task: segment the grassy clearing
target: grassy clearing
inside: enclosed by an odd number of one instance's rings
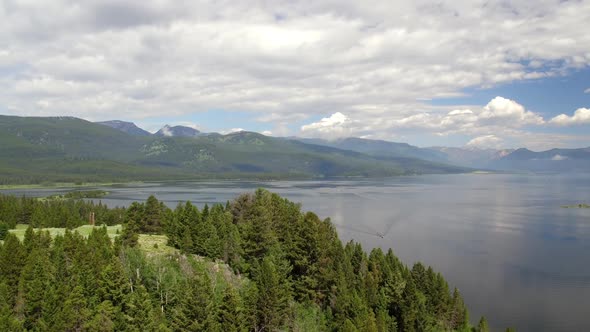
[[[164,255],[173,254],[177,252],[178,250],[174,248],[167,245],[168,239],[166,235],[140,234],[138,240],[138,246],[140,249],[148,254],[156,255],[159,254]]]
[[[227,264],[219,260],[214,260],[198,255],[189,255],[195,264],[208,272],[212,279],[217,280],[223,279],[226,282],[237,288],[241,287],[244,280],[241,276],[235,274]],[[167,256],[177,255],[181,253],[178,249],[168,246],[167,243],[168,239],[166,235],[140,234],[138,240],[138,247],[141,251],[145,252],[147,257],[154,259],[161,259]]]
[[[18,224],[15,229],[9,230],[10,233],[14,234],[22,241],[24,237],[28,225]],[[101,226],[84,225],[72,230],[76,231],[84,237],[88,237],[94,227],[103,227]],[[110,238],[112,239],[119,235],[122,230],[122,225],[116,225],[112,226],[107,226],[107,232]],[[40,230],[44,231],[48,231],[52,237],[65,234],[65,228],[36,228],[35,231],[39,231]]]

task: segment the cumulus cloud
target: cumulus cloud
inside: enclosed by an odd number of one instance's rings
[[[550,123],[561,126],[575,125],[584,124],[590,124],[590,109],[586,108],[579,108],[574,112],[573,116],[569,116],[565,114],[561,114],[551,119]]]
[[[328,117],[322,118],[320,121],[305,125],[301,126],[301,132],[304,134],[311,134],[315,136],[328,137],[339,137],[347,135],[351,133],[350,126],[353,122],[349,117],[339,112],[337,112]]]
[[[545,123],[542,117],[530,111],[526,111],[524,107],[515,101],[498,96],[493,99],[484,107],[483,112],[480,113],[479,118],[485,120],[508,122],[516,121],[517,125],[535,124],[537,125]]]
[[[456,133],[471,134],[497,130],[502,131],[507,128],[519,128],[530,125],[540,125],[546,123],[541,116],[533,112],[526,110],[524,106],[513,100],[498,96],[494,98],[483,107],[479,107],[475,106],[470,109],[459,109],[453,110],[445,114],[439,112],[414,114],[409,116],[394,120],[389,122],[392,126],[399,128],[405,128],[410,127],[428,129],[435,131],[441,134],[451,134]]]
[[[484,135],[486,136],[482,136],[471,139],[466,145],[466,147],[475,148],[492,148],[497,149],[502,148],[502,144],[504,143],[502,139],[493,135]]]
[[[353,136],[387,139],[400,134],[418,132],[424,135],[430,134],[442,137],[453,135],[471,136],[476,138],[470,146],[482,142],[488,143],[489,147],[494,146],[498,147],[502,142],[498,137],[511,136],[522,136],[522,130],[526,128],[545,124],[545,120],[538,114],[528,110],[516,101],[498,96],[483,106],[472,106],[444,112],[440,110],[434,110],[430,112],[411,112],[407,115],[388,118],[376,117],[366,117],[353,120],[349,117],[339,112],[321,120],[301,127],[301,134],[309,136],[316,136],[332,138],[336,137]],[[491,145],[493,137],[498,138]]]

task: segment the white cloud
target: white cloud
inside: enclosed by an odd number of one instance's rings
[[[169,137],[173,136],[173,134],[169,125],[165,125],[165,126],[160,129],[160,130],[163,135],[164,136]]]
[[[574,116],[569,116],[565,114],[561,114],[551,119],[549,122],[556,125],[563,126],[573,125],[586,124],[590,124],[590,109],[586,108],[580,108],[575,111]]]
[[[586,94],[590,93],[590,88],[587,89],[583,92],[586,93],[588,93]]]
[[[224,135],[234,133],[236,133],[241,132],[246,130],[242,128],[232,128],[228,130],[223,130],[219,132]]]
[[[466,145],[467,147],[474,148],[492,148],[497,149],[501,148],[504,143],[502,139],[493,135],[484,135],[486,136],[482,136],[471,139]]]
[[[529,127],[542,125],[546,122],[540,115],[528,110],[516,101],[497,96],[484,106],[473,105],[444,112],[444,108],[418,113],[409,112],[404,116],[385,118],[381,116],[367,116],[353,120],[348,116],[341,113],[336,113],[329,117],[301,127],[301,134],[305,136],[314,136],[330,138],[350,136],[369,137],[385,139],[391,139],[404,134],[419,133],[423,135],[435,135],[439,137],[446,137],[452,135],[458,135],[476,137],[487,137],[486,143],[491,143],[491,137],[522,136],[523,130]],[[498,147],[501,141],[497,141],[494,146]],[[472,145],[482,141],[474,140]]]
[[[327,137],[339,137],[347,135],[351,133],[350,126],[353,122],[349,117],[339,112],[336,112],[329,117],[323,118],[319,121],[306,125],[301,126],[301,131],[304,135],[309,134],[316,136]]]
[[[502,131],[509,129],[519,128],[530,125],[540,125],[545,123],[542,117],[534,112],[528,111],[520,104],[515,101],[498,96],[493,99],[486,105],[482,107],[472,106],[471,109],[456,109],[444,114],[438,112],[413,114],[413,115],[390,121],[389,124],[396,128],[421,128],[436,131],[441,134],[452,134],[457,133],[476,134],[480,134],[488,131],[492,133],[497,130]]]
[[[508,99],[498,96],[491,100],[484,108],[482,113],[480,113],[479,118],[483,120],[499,121],[515,121],[518,125],[535,124],[537,125],[545,123],[542,117],[530,111],[526,111],[524,107],[513,100]]]
[[[273,135],[272,131],[266,130],[261,132],[263,133],[262,134],[266,136],[271,136]]]
[[[562,156],[558,154],[554,155],[551,159],[551,160],[555,161],[559,161],[566,160],[569,158],[566,156]]]
[[[449,116],[462,115],[472,115],[473,113],[473,111],[469,110],[454,110],[448,113]]]

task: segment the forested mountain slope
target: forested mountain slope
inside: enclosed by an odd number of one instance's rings
[[[211,178],[315,178],[347,176],[388,176],[410,174],[464,172],[464,168],[433,163],[414,158],[379,158],[361,153],[264,136],[256,133],[242,132],[225,135],[211,134],[194,137],[164,137],[131,135],[111,127],[71,117],[31,118],[0,116],[0,184],[19,183],[63,182],[101,182],[135,180],[157,180]]]

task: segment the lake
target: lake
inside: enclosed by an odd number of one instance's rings
[[[201,207],[206,203],[225,202],[244,192],[263,187],[302,204],[304,209],[332,219],[343,241],[356,239],[368,250],[375,247],[390,248],[408,265],[421,261],[442,273],[452,287],[459,288],[470,311],[471,320],[474,324],[484,314],[495,331],[509,326],[521,331],[590,331],[590,249],[590,209],[566,209],[559,206],[590,202],[590,175],[532,175],[470,174],[466,175],[431,175],[369,180],[244,182],[234,181],[135,184],[101,188],[111,193],[101,201],[111,206],[122,206],[136,200],[145,200],[151,193],[170,206],[189,200]],[[66,189],[3,190],[17,195],[42,196],[62,192]]]

